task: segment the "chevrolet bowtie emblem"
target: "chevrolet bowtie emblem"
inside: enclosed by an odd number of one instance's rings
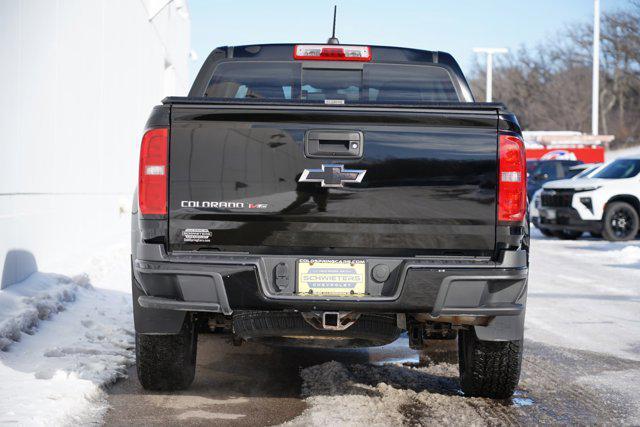
[[[345,170],[343,165],[332,164],[326,165],[322,164],[321,169],[305,169],[299,179],[299,182],[320,182],[322,187],[343,187],[343,183],[360,183],[365,175],[366,170]]]

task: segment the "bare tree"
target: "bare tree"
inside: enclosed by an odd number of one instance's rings
[[[590,131],[591,63],[592,27],[588,24],[574,24],[551,40],[545,42],[532,49],[521,48],[516,52],[497,60],[494,72],[494,98],[507,104],[518,116],[524,129],[549,130],[577,130],[585,132]],[[616,145],[627,145],[640,142],[640,59],[640,0],[635,0],[629,10],[604,14],[602,18],[601,43],[601,90],[599,95],[601,100],[600,117],[603,132],[616,134]],[[477,98],[484,97],[485,69],[476,63],[471,81],[472,89]]]

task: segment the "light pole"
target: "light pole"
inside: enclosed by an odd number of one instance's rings
[[[486,72],[486,102],[491,102],[492,98],[492,78],[493,56],[494,54],[507,53],[509,49],[503,48],[473,48],[473,51],[477,53],[484,53],[487,55],[486,58],[487,71]]]
[[[592,82],[592,135],[598,135],[599,131],[599,71],[600,49],[600,0],[594,0],[594,16],[593,51],[593,59]]]

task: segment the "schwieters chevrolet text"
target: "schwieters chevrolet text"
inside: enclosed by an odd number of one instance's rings
[[[333,44],[288,44],[223,47],[215,49],[205,61],[187,97],[170,97],[152,110],[141,145],[139,186],[135,197],[132,227],[132,274],[138,377],[145,388],[157,390],[187,389],[194,377],[198,331],[205,327],[230,331],[236,344],[245,341],[336,347],[379,346],[395,341],[406,330],[410,347],[420,349],[434,339],[458,339],[461,388],[466,395],[505,398],[513,393],[520,375],[528,269],[528,223],[526,219],[525,152],[517,119],[500,103],[476,103],[456,61],[448,53],[395,47],[343,45]]]

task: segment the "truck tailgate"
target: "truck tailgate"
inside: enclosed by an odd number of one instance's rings
[[[171,111],[169,182],[169,250],[211,250],[259,253],[381,256],[446,255],[488,255],[494,250],[496,237],[496,199],[498,110],[466,108],[340,107],[282,105],[206,105],[172,104]],[[323,132],[359,135],[362,151],[361,158],[327,154],[324,158],[305,155],[310,135],[322,139]],[[323,187],[320,182],[298,182],[305,171],[322,171],[322,166],[343,165],[345,171],[366,171],[361,181],[334,187]]]

